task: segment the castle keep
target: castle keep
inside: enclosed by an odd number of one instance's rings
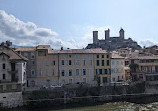
[[[87,49],[96,48],[100,48],[111,51],[114,50],[121,48],[125,48],[128,47],[134,49],[138,49],[142,48],[137,44],[137,42],[132,40],[131,38],[125,39],[124,33],[125,31],[121,28],[119,32],[119,36],[117,37],[110,37],[110,30],[111,29],[105,30],[105,40],[99,40],[98,37],[98,31],[93,31],[93,42],[92,44],[88,44],[87,48],[86,46]]]

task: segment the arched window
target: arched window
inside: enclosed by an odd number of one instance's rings
[[[3,69],[7,68],[6,67],[4,62],[3,65]]]

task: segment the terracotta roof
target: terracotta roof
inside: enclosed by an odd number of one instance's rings
[[[37,49],[50,49],[50,45],[39,45],[38,44]]]
[[[19,54],[12,49],[4,46],[0,46],[0,56],[1,54],[5,54],[10,57],[8,58],[11,60],[23,60],[27,61],[28,59]]]
[[[96,49],[74,49],[62,50],[57,53],[94,53],[92,54],[99,53],[107,53],[106,50],[103,50],[100,48]]]
[[[158,59],[158,56],[133,56],[135,57],[130,57],[130,59]]]
[[[34,47],[27,47],[29,48],[26,47],[24,48],[18,48],[14,51],[19,51],[24,52],[22,51],[27,52],[25,51],[30,52],[35,51],[36,48]]]
[[[112,53],[112,59],[125,59],[125,57],[123,57],[116,53]]]

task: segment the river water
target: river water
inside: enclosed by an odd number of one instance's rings
[[[108,103],[101,105],[94,106],[80,107],[75,108],[63,109],[55,110],[49,109],[45,109],[29,110],[21,110],[24,111],[158,111],[158,102],[147,104],[138,104],[126,102],[116,102],[112,103]]]

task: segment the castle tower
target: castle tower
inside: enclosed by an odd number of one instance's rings
[[[93,42],[95,45],[98,41],[98,31],[93,31]]]
[[[110,30],[108,29],[109,30],[105,30],[105,40],[109,39],[110,35]]]
[[[120,38],[124,39],[124,30],[121,28],[119,32],[120,34]]]

